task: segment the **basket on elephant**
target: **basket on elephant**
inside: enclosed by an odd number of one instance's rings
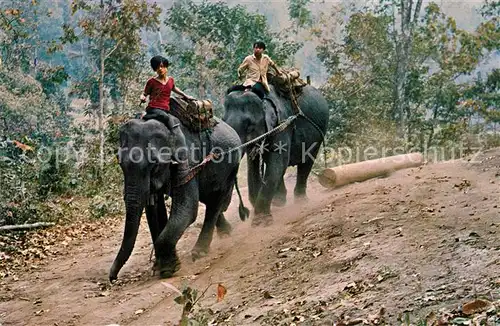
[[[171,108],[170,113],[179,119],[184,125],[195,132],[200,132],[206,130],[212,129],[217,123],[214,118],[213,113],[213,106],[211,100],[187,100],[175,97],[170,98],[170,104]]]
[[[308,84],[304,80],[300,78],[300,73],[299,69],[295,68],[281,68],[281,75],[276,75],[272,73],[268,73],[267,76],[270,84],[274,85],[275,89],[281,94],[287,97],[290,96],[290,90],[292,87],[297,95],[301,92],[302,88]]]

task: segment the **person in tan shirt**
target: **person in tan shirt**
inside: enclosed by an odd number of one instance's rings
[[[237,85],[232,87],[228,92],[243,88],[246,90],[253,90],[259,97],[263,98],[270,90],[267,78],[267,74],[269,67],[273,68],[279,76],[281,74],[280,70],[271,58],[267,55],[263,53],[265,49],[265,44],[262,42],[255,42],[253,46],[253,54],[246,57],[240,65],[238,69],[238,76],[240,80],[244,73],[245,80],[243,85]]]

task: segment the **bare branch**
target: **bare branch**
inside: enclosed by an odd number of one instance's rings
[[[123,38],[119,40],[118,40],[117,44],[105,55],[104,60],[106,60],[121,44],[121,42],[123,39]]]
[[[405,27],[405,15],[406,9],[405,4],[405,0],[401,0],[400,5],[401,3],[401,25],[402,33],[404,33]]]
[[[416,21],[417,22],[419,14],[421,9],[422,3],[424,1],[420,0],[417,0],[417,4],[415,9],[413,21],[415,25]]]
[[[409,6],[406,13],[406,17],[403,18],[406,19],[408,25],[409,24],[411,23],[411,16],[413,5],[413,0],[409,0]]]
[[[28,229],[51,226],[55,225],[55,223],[49,222],[40,222],[36,223],[30,224],[14,225],[10,225],[2,226],[0,228],[0,232],[3,231],[23,230]]]

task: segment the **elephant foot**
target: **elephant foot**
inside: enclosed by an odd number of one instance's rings
[[[109,275],[109,279],[110,283],[112,283],[116,281],[117,279],[117,275]]]
[[[109,279],[110,283],[112,283],[116,281],[117,280],[117,276],[119,272],[119,270],[118,270],[113,266],[110,271],[109,274]]]
[[[273,218],[271,214],[256,214],[252,220],[252,224],[251,222],[252,227],[257,227],[261,226],[265,227],[270,226],[273,222]]]
[[[195,246],[192,251],[192,261],[194,262],[199,259],[206,257],[208,254],[208,249]]]
[[[228,223],[224,223],[223,225],[219,226],[217,226],[217,233],[220,238],[226,238],[230,236],[232,232],[232,226]]]
[[[155,263],[154,268],[160,272],[160,277],[163,278],[169,278],[173,276],[180,268],[180,261],[176,253],[173,258],[167,259],[160,259]]]
[[[286,196],[280,196],[278,195],[273,198],[272,204],[275,206],[280,207],[284,207],[286,205],[287,201]]]
[[[294,199],[294,203],[306,203],[309,199],[305,193],[301,193],[303,194],[295,194]]]

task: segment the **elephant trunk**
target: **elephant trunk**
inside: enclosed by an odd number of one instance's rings
[[[140,221],[144,207],[146,191],[136,183],[126,183],[125,192],[126,217],[124,233],[121,246],[111,268],[109,276],[110,281],[116,280],[120,270],[129,258],[133,250],[138,232]]]

